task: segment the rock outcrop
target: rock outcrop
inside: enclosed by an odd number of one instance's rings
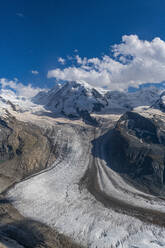
[[[165,127],[163,123],[154,119],[149,119],[144,117],[137,113],[133,112],[127,112],[120,118],[112,132],[111,137],[108,141],[106,145],[107,154],[109,158],[111,168],[122,175],[128,176],[134,182],[138,183],[153,192],[158,193],[162,188],[165,183]]]
[[[49,138],[45,131],[38,127],[29,123],[22,122],[17,120],[9,114],[7,118],[0,117],[0,181],[1,191],[5,190],[9,186],[15,182],[47,167],[56,159],[56,149]]]

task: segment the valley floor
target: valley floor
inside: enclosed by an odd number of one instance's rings
[[[106,160],[103,147],[104,141],[101,137],[113,126],[117,118],[112,118],[112,123],[102,121],[102,129],[95,128],[77,123],[67,123],[61,122],[57,123],[51,127],[51,137],[60,149],[58,159],[48,168],[39,173],[28,178],[17,184],[7,192],[7,198],[22,215],[45,224],[50,227],[67,236],[78,243],[87,247],[96,248],[156,248],[165,247],[165,230],[164,225],[165,205],[164,201],[141,191],[137,190],[117,174],[107,167]]]

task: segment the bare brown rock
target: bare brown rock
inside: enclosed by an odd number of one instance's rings
[[[47,167],[56,159],[55,150],[49,139],[44,131],[38,127],[29,123],[20,122],[13,117],[9,116],[9,118],[5,119],[1,117],[0,120],[0,180],[1,192],[14,183],[26,177]]]

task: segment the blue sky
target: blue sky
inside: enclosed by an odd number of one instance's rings
[[[58,68],[62,70],[68,66],[73,66],[74,61],[70,59],[66,59],[68,56],[72,57],[77,54],[80,58],[99,58],[105,54],[110,55],[110,46],[116,44],[120,44],[123,35],[137,35],[140,40],[152,41],[156,37],[160,37],[161,40],[165,40],[165,17],[164,13],[165,9],[165,0],[159,0],[87,0],[72,0],[68,1],[60,0],[9,0],[1,1],[0,14],[0,29],[1,33],[0,48],[1,59],[0,66],[0,78],[14,79],[15,77],[25,84],[31,83],[35,87],[52,87],[56,79],[62,79],[57,77],[47,78],[48,71]],[[58,57],[65,58],[65,65],[58,62]],[[40,72],[37,74],[31,74],[32,70]]]

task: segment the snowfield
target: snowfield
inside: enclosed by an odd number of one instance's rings
[[[97,184],[98,192],[104,192],[109,198],[109,203],[114,197],[122,202],[126,202],[132,206],[158,210],[165,214],[164,202],[141,192],[128,185],[121,177],[107,167],[104,160],[99,159],[99,154],[104,152],[99,143],[96,147],[96,153],[98,156],[93,157],[91,152],[92,146],[91,142],[95,137],[93,128],[70,123],[63,123],[50,128],[51,137],[59,149],[59,156],[55,163],[49,168],[15,185],[7,194],[8,198],[13,201],[14,206],[25,216],[42,222],[64,234],[69,236],[77,242],[82,244],[87,247],[96,248],[156,248],[165,247],[165,229],[156,225],[148,224],[139,219],[123,213],[116,211],[112,208],[106,207],[100,202],[89,192],[85,186],[81,185],[81,180],[87,169],[92,167],[95,172],[93,175]],[[101,135],[98,130],[97,136]],[[94,180],[89,177],[88,180]]]

